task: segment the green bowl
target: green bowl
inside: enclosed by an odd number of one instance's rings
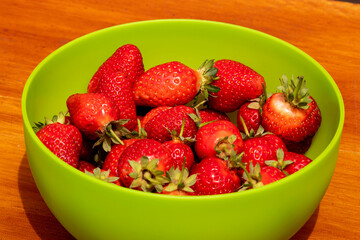
[[[336,165],[345,112],[342,96],[335,82],[319,63],[297,48],[279,39],[257,31],[242,27],[223,23],[198,20],[156,20],[119,25],[98,31],[79,38],[63,46],[51,54],[38,65],[30,76],[23,91],[22,107],[25,141],[29,164],[36,184],[48,207],[63,226],[77,239],[208,239],[288,239],[302,227],[316,209],[325,193],[333,174]],[[322,112],[322,124],[307,155],[313,159],[312,163],[302,170],[284,179],[258,189],[235,193],[213,196],[187,197],[178,197],[142,192],[124,188],[103,182],[86,175],[63,162],[50,152],[38,139],[32,129],[33,122],[44,120],[44,116],[51,116],[61,111],[67,111],[65,101],[69,95],[78,92],[85,92],[89,80],[102,62],[112,54],[118,47],[128,43],[136,44],[142,52],[146,69],[158,64],[174,60],[178,60],[196,69],[205,59],[221,59],[226,58],[239,61],[249,66],[264,76],[270,91],[274,91],[282,75],[304,76],[310,89],[310,93],[316,100]]]

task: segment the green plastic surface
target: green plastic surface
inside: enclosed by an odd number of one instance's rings
[[[28,159],[33,176],[39,190],[48,207],[64,227],[77,239],[173,239],[227,239],[288,239],[299,230],[312,214],[319,204],[329,184],[336,165],[345,112],[341,94],[335,82],[320,64],[299,49],[281,40],[257,31],[229,24],[199,20],[181,20],[175,19],[148,21],[121,25],[98,31],[79,38],[63,46],[51,54],[39,64],[30,76],[23,91],[22,106],[25,139]],[[120,46],[129,43],[137,45],[142,53],[146,69],[166,61],[178,60],[191,67],[196,68],[206,59],[219,59],[228,58],[242,62],[263,75],[268,85],[268,91],[274,92],[282,75],[294,76],[303,75],[307,81],[310,93],[318,103],[322,113],[322,124],[307,155],[315,160],[304,169],[280,181],[257,189],[236,193],[213,196],[193,197],[177,197],[146,193],[120,187],[100,181],[84,174],[61,161],[42,145],[31,128],[33,123],[62,111],[66,112],[66,99],[70,94],[86,91],[87,84],[98,67]]]

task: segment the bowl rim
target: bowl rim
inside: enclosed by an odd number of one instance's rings
[[[121,24],[94,31],[79,37],[59,47],[47,56],[37,65],[28,78],[24,86],[21,101],[21,106],[23,119],[24,131],[29,131],[30,140],[35,142],[48,157],[64,168],[71,172],[77,176],[100,186],[109,188],[115,191],[122,191],[127,194],[136,195],[143,197],[150,197],[162,199],[184,199],[193,201],[196,200],[202,201],[205,199],[212,200],[210,199],[229,198],[243,196],[250,196],[258,192],[271,191],[271,189],[295,180],[303,173],[311,170],[309,169],[323,161],[324,157],[334,146],[340,140],[345,119],[345,111],[344,102],[340,91],[336,83],[327,71],[315,60],[302,50],[287,42],[271,35],[254,29],[229,23],[215,21],[195,19],[157,19],[140,21]],[[114,184],[108,184],[107,182],[101,181],[85,174],[73,167],[69,165],[56,156],[48,149],[42,143],[37,137],[31,126],[28,115],[26,102],[30,86],[38,72],[44,65],[64,49],[71,47],[79,42],[113,29],[118,29],[140,25],[166,23],[164,24],[181,23],[189,24],[194,23],[207,24],[211,24],[252,33],[276,42],[289,48],[301,55],[317,67],[328,80],[332,87],[338,100],[339,108],[339,120],[336,131],[328,145],[307,167],[287,177],[268,185],[255,189],[248,190],[243,192],[238,192],[216,195],[194,196],[175,196],[160,194],[149,193],[126,188],[127,187],[120,187]]]

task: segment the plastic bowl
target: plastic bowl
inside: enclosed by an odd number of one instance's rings
[[[28,160],[36,184],[48,207],[63,226],[77,239],[208,239],[288,239],[302,227],[316,209],[325,193],[333,174],[337,161],[339,146],[344,120],[344,105],[341,94],[335,82],[319,63],[297,48],[279,39],[257,31],[242,27],[223,23],[198,20],[156,20],[119,25],[95,32],[79,38],[63,46],[51,54],[39,64],[30,76],[23,91],[22,108],[24,131]],[[137,45],[142,53],[146,69],[158,64],[174,60],[178,60],[196,69],[206,59],[220,59],[227,58],[239,61],[249,66],[264,76],[270,91],[274,90],[283,74],[305,77],[311,94],[316,100],[322,112],[323,122],[307,154],[314,161],[302,170],[284,179],[261,188],[242,192],[212,196],[190,197],[178,197],[142,192],[120,187],[100,181],[84,174],[55,157],[38,139],[32,129],[33,123],[61,111],[67,112],[65,101],[69,95],[78,92],[85,92],[89,80],[100,65],[107,58],[120,46],[129,43]]]

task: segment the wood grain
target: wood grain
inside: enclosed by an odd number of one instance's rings
[[[218,1],[211,0],[207,1],[194,0],[190,1],[160,0],[148,1],[46,0],[42,1],[2,0],[0,4],[0,130],[1,141],[0,180],[1,184],[0,199],[0,239],[73,239],[53,216],[43,201],[36,187],[28,165],[23,137],[21,109],[21,95],[25,82],[32,71],[48,54],[68,42],[85,34],[114,25],[143,20],[173,18],[187,18],[219,21],[252,28],[269,34],[289,42],[307,53],[320,63],[331,75],[340,89],[345,102],[346,116],[337,166],[331,184],[319,207],[305,225],[292,239],[360,239],[360,214],[359,181],[358,174],[360,170],[360,122],[359,118],[360,94],[360,4],[345,2],[321,0],[294,0],[290,1],[280,0],[267,1],[263,0],[253,1],[238,0]]]

